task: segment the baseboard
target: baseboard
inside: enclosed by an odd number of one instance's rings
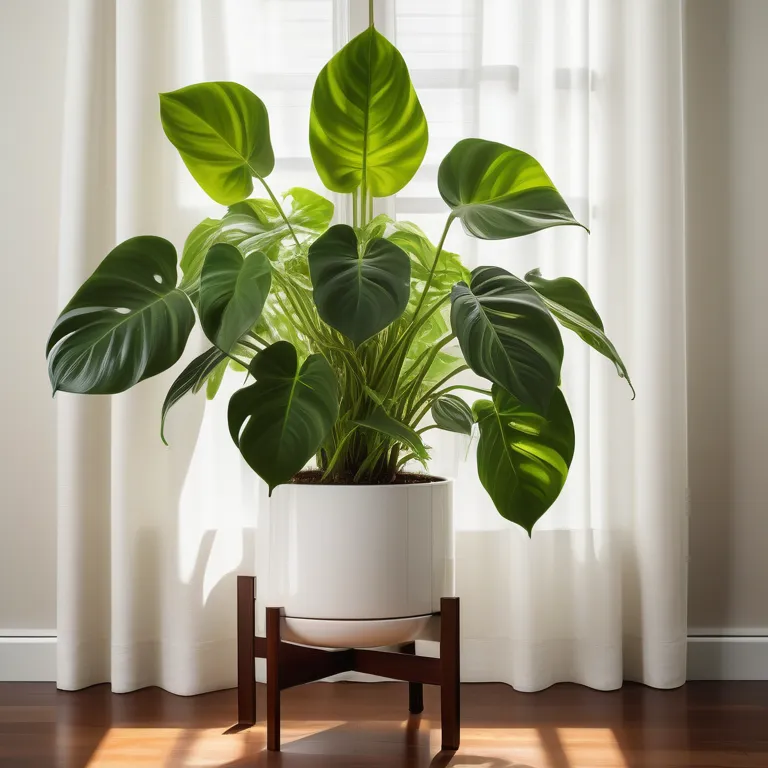
[[[687,680],[768,680],[768,636],[690,636],[688,640],[687,667]]]
[[[0,636],[0,681],[17,682],[43,682],[56,680],[56,637],[47,633],[43,636],[18,636],[15,632],[13,636]]]
[[[768,680],[768,636],[693,636],[688,638],[687,680]],[[0,681],[28,682],[51,681],[56,680],[56,637],[48,632],[45,636],[0,636]]]

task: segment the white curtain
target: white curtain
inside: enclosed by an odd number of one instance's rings
[[[529,538],[497,516],[476,478],[471,441],[436,437],[434,471],[456,477],[457,588],[463,611],[462,679],[497,680],[531,691],[565,680],[609,690],[627,678],[666,688],[684,681],[686,633],[686,492],[681,37],[679,0],[378,0],[377,25],[401,47],[430,121],[430,148],[423,169],[397,199],[380,206],[438,235],[446,214],[435,188],[436,165],[456,140],[470,135],[502,141],[537,155],[592,235],[564,228],[513,241],[481,244],[452,229],[448,245],[470,264],[501,264],[519,275],[538,265],[546,276],[571,275],[586,284],[633,377],[637,400],[609,363],[566,332],[565,390],[578,431],[577,451],[566,491]],[[231,373],[216,401],[188,397],[170,413],[167,449],[159,441],[159,408],[175,370],[111,399],[59,395],[58,685],[67,690],[109,680],[116,692],[155,684],[182,695],[235,685],[234,574],[259,573],[267,556],[264,532],[265,489],[239,459],[226,431],[226,399],[240,381]],[[323,192],[309,159],[306,124],[313,78],[330,55],[365,23],[368,2],[337,0],[70,0],[60,251],[60,301],[62,305],[114,244],[136,234],[162,234],[179,247],[196,221],[220,213],[190,179],[159,125],[157,93],[206,79],[236,79],[258,93],[268,106],[277,161],[273,187],[306,186]],[[184,360],[202,348],[196,340]]]

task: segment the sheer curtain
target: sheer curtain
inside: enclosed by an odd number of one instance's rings
[[[578,445],[567,489],[529,538],[497,516],[475,476],[472,440],[434,437],[434,471],[456,477],[457,589],[463,608],[463,680],[498,680],[532,691],[565,679],[608,690],[627,678],[666,688],[685,680],[686,497],[681,48],[680,3],[676,0],[378,0],[377,25],[402,49],[430,122],[430,146],[423,170],[395,200],[380,201],[380,208],[438,235],[446,215],[435,184],[437,164],[457,139],[471,135],[500,141],[536,154],[592,235],[565,228],[499,244],[472,240],[453,227],[447,244],[470,264],[499,264],[520,275],[538,265],[545,276],[573,275],[587,286],[634,379],[637,400],[608,363],[565,330],[567,362],[562,381],[577,427]],[[59,687],[69,689],[109,680],[117,692],[155,684],[182,695],[235,685],[234,575],[260,572],[268,560],[265,490],[241,461],[226,432],[226,397],[240,382],[230,373],[217,400],[185,399],[169,417],[170,450],[156,439],[160,406],[174,371],[113,399],[59,397]],[[307,124],[311,85],[323,62],[366,22],[367,2],[336,0],[70,0],[60,271],[62,305],[113,244],[138,233],[164,235],[180,246],[195,222],[218,211],[188,176],[158,124],[157,93],[204,79],[236,79],[261,95],[269,110],[277,161],[273,189],[300,185],[323,191],[309,160]]]

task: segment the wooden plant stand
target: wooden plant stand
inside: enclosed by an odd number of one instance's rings
[[[459,670],[460,649],[459,598],[441,598],[440,618],[440,658],[415,656],[415,642],[402,644],[398,652],[354,648],[331,650],[303,646],[280,640],[281,607],[266,608],[266,637],[255,637],[255,577],[238,576],[237,586],[238,682],[238,726],[250,726],[256,723],[255,658],[265,658],[267,667],[267,748],[271,751],[280,751],[280,695],[283,690],[347,671],[357,671],[409,682],[409,712],[416,714],[423,712],[423,684],[439,685],[441,689],[442,750],[457,750],[460,742],[460,705]]]

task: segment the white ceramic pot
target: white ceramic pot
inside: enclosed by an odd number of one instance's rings
[[[325,647],[372,647],[407,642],[425,634],[431,614],[439,609],[440,597],[454,595],[454,562],[452,512],[452,480],[408,485],[352,486],[287,484],[276,488],[269,507],[269,564],[266,578],[257,587],[260,604],[285,608],[282,633],[284,640]]]

